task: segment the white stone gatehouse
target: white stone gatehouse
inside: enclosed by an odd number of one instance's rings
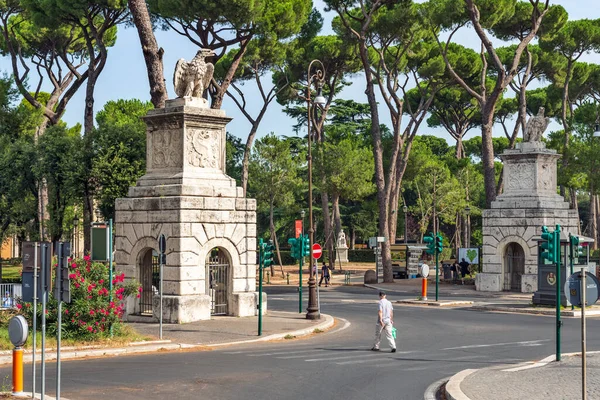
[[[483,231],[482,272],[476,275],[476,289],[483,291],[512,291],[531,293],[538,289],[537,240],[541,234],[541,227],[545,225],[552,229],[559,223],[564,234],[578,234],[578,212],[569,208],[569,204],[557,192],[556,163],[560,156],[553,150],[546,148],[543,142],[524,142],[518,144],[517,149],[507,150],[500,156],[504,163],[503,175],[504,183],[504,192],[491,204],[491,208],[483,211]]]
[[[235,180],[225,174],[225,126],[230,120],[223,110],[204,109],[195,98],[168,100],[164,108],[151,110],[144,119],[147,125],[147,171],[129,191],[127,198],[117,199],[115,222],[115,260],[118,270],[123,271],[128,279],[134,279],[142,284],[146,297],[128,300],[126,314],[129,319],[139,316],[156,321],[159,312],[158,277],[158,238],[163,233],[166,238],[166,260],[163,283],[163,321],[174,323],[183,323],[212,318],[211,315],[253,316],[257,313],[256,272],[256,200],[244,198],[242,189],[236,186]],[[148,304],[148,290],[152,290],[152,304]]]

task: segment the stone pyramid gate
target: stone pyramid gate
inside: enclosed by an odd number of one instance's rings
[[[158,238],[163,233],[166,237],[166,263],[164,267],[163,294],[163,321],[173,323],[183,323],[207,319],[214,315],[253,316],[257,311],[257,296],[255,285],[257,264],[256,241],[256,200],[244,198],[242,188],[236,186],[236,181],[225,174],[226,124],[232,119],[225,116],[225,111],[207,108],[202,98],[178,98],[167,101],[164,108],[152,110],[144,117],[147,127],[146,174],[139,179],[135,187],[130,187],[127,197],[116,200],[115,233],[116,269],[125,273],[127,279],[134,279],[142,284],[143,290],[140,298],[129,299],[126,311],[128,320],[142,319],[149,320],[157,319],[159,310]],[[263,313],[267,302],[263,300]]]

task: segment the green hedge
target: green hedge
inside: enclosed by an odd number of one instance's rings
[[[375,258],[374,249],[357,249],[355,250],[348,250],[348,258],[350,262],[375,262]]]

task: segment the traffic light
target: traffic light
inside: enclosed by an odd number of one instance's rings
[[[542,251],[541,256],[542,258],[546,259],[552,263],[556,262],[556,252],[554,236],[555,238],[555,232],[550,232],[546,226],[542,226],[542,232],[541,237],[544,242],[542,242],[541,246],[544,251]]]
[[[584,252],[583,246],[580,245],[580,240],[578,236],[569,234],[570,248],[571,255],[575,258],[581,257],[585,255]]]
[[[299,252],[300,248],[301,237],[297,238],[292,238],[288,239],[288,244],[290,244],[291,257],[295,259],[299,259],[301,258],[300,251]]]
[[[267,268],[274,264],[274,246],[272,240],[269,240],[269,242],[263,245],[263,268]]]
[[[423,239],[426,244],[427,244],[427,248],[426,253],[430,255],[436,254],[435,253],[435,242],[434,238],[433,233],[428,234],[430,235],[425,235]]]
[[[302,239],[301,244],[301,256],[303,257],[307,257],[311,255],[310,242],[308,234],[304,234],[306,235],[301,235]]]
[[[441,254],[443,249],[443,240],[442,236],[438,233],[438,234],[436,237],[436,242],[435,249],[438,254]]]

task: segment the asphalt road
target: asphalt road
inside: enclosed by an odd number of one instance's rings
[[[314,335],[310,338],[259,344],[231,346],[210,351],[163,353],[92,360],[64,361],[62,367],[62,397],[73,400],[106,398],[139,399],[328,399],[422,399],[425,389],[433,382],[467,368],[479,368],[499,364],[511,364],[543,358],[555,352],[555,317],[474,311],[467,309],[443,309],[431,307],[395,306],[395,323],[398,330],[398,353],[391,354],[382,342],[382,352],[370,352],[376,321],[376,291],[357,287],[336,287],[321,291],[321,307],[324,312],[340,318],[340,322],[329,332]],[[269,309],[298,311],[298,297],[293,288],[269,288]],[[562,351],[571,352],[580,350],[580,319],[564,318]],[[595,334],[600,328],[600,321],[590,318],[588,322],[588,350],[600,350],[600,338]],[[54,394],[55,363],[47,366],[47,394]],[[0,372],[1,377],[10,376],[10,371],[4,367]],[[399,298],[389,294],[390,301]]]

